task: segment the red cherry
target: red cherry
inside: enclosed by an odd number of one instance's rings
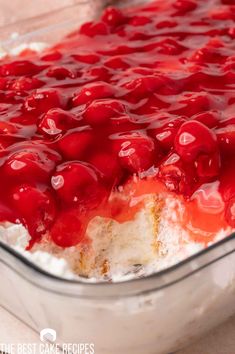
[[[88,22],[84,24],[83,24],[80,29],[80,33],[87,36],[92,37],[98,36],[101,35],[106,35],[108,34],[108,30],[107,25],[103,22]]]
[[[121,180],[122,172],[121,167],[117,158],[115,155],[109,152],[98,152],[93,155],[89,161],[89,162],[97,168],[103,175],[104,180],[110,184],[119,184],[117,183]]]
[[[40,122],[38,126],[39,130],[44,134],[50,136],[58,135],[59,134],[72,128],[77,126],[79,124],[79,120],[75,118],[77,117],[76,116],[69,112],[63,110],[59,108],[52,108],[46,113],[45,113]]]
[[[203,112],[193,116],[192,118],[197,121],[200,122],[205,125],[209,128],[213,128],[217,126],[219,126],[218,125],[220,121],[220,115],[215,111],[209,111],[207,112]]]
[[[84,237],[84,233],[87,226],[84,224],[84,220],[79,218],[79,210],[74,209],[61,212],[51,229],[50,234],[52,239],[55,244],[63,248],[67,248],[70,247],[75,246],[83,241]]]
[[[220,192],[222,196],[224,201],[227,202],[232,198],[235,197],[235,188],[234,179],[235,171],[235,167],[233,163],[231,163],[227,166],[223,166],[223,167],[221,170],[220,181],[219,188],[219,192]]]
[[[217,129],[215,131],[218,141],[221,152],[225,156],[230,155],[234,155],[235,147],[235,124],[229,124],[229,122],[228,121],[228,125],[225,126]]]
[[[47,191],[43,192],[36,188],[29,185],[23,185],[18,186],[14,188],[11,195],[12,201],[12,205],[17,212],[19,220],[26,226],[30,234],[33,238],[37,238],[45,233],[51,226],[55,218],[56,212],[56,208],[55,203],[51,194]]]
[[[91,53],[87,54],[77,54],[73,55],[73,58],[77,61],[88,64],[95,64],[99,62],[100,61],[100,57],[96,54],[92,54]]]
[[[109,81],[110,76],[109,71],[108,69],[102,66],[98,66],[94,67],[92,65],[88,71],[87,69],[86,76],[87,78],[92,79],[89,81],[101,81],[105,82]]]
[[[76,131],[67,134],[58,141],[58,146],[61,153],[65,159],[70,160],[80,160],[85,158],[85,154],[88,152],[89,148],[91,148],[93,140],[93,133],[90,131],[85,130],[83,131]]]
[[[187,93],[179,100],[179,104],[181,108],[173,111],[173,113],[178,114],[182,114],[191,117],[196,114],[200,113],[204,111],[208,111],[210,108],[211,104],[208,95],[204,93]]]
[[[210,46],[206,47],[204,47],[197,50],[193,54],[190,59],[190,61],[191,61],[203,64],[208,63],[219,63],[225,60],[226,57],[222,54],[218,48]]]
[[[122,11],[114,7],[108,7],[104,12],[102,17],[102,21],[107,24],[113,27],[119,26],[125,22],[126,18],[124,15]]]
[[[74,106],[85,104],[96,99],[107,98],[113,97],[116,93],[116,89],[111,85],[104,82],[97,82],[95,83],[89,84],[84,86],[76,93],[74,95],[72,102]]]
[[[214,10],[213,8],[210,14],[211,18],[215,20],[235,20],[235,16],[234,9],[235,11],[235,6],[230,6],[222,5],[221,7],[217,6]]]
[[[158,43],[157,43],[156,47],[158,48],[159,53],[166,55],[179,55],[187,49],[186,47],[185,47],[175,40],[171,39],[168,38],[163,40]]]
[[[146,77],[141,77],[130,81],[123,85],[123,87],[128,91],[127,96],[129,100],[132,96],[135,100],[137,100],[138,102],[139,98],[143,98],[152,94],[158,90],[163,84],[164,86],[164,81],[165,80],[160,77],[150,76],[144,76]]]
[[[141,172],[147,170],[154,165],[155,157],[157,157],[157,154],[155,150],[155,145],[152,138],[140,133],[136,133],[130,134],[120,134],[116,136],[113,142],[114,150],[118,155],[121,165],[128,170],[133,173]]]
[[[235,39],[235,27],[231,27],[228,31],[228,35],[233,39]]]
[[[115,133],[129,131],[139,129],[143,125],[138,124],[138,122],[135,122],[131,117],[126,114],[119,116],[110,118],[110,122],[109,120],[111,132]],[[146,125],[145,123],[143,127],[147,126]]]
[[[196,121],[188,121],[183,124],[179,129],[175,138],[174,146],[176,151],[180,156],[184,160],[189,162],[195,160],[199,154],[210,154],[216,152],[218,147],[217,142],[216,134],[201,123]]]
[[[161,148],[162,149],[167,152],[173,147],[175,137],[180,126],[185,122],[185,118],[177,118],[175,119],[169,119],[169,121],[161,126],[159,126],[159,121],[155,121],[157,122],[152,124],[151,125],[148,131],[151,136],[156,139],[156,140],[158,144]],[[154,126],[156,123],[156,129]]]
[[[141,26],[147,25],[148,24],[152,22],[152,21],[149,17],[145,16],[136,16],[138,15],[134,16],[129,20],[129,24],[136,27]]]
[[[111,58],[107,59],[104,63],[104,65],[115,70],[119,69],[123,70],[129,68],[130,66],[130,65],[125,59],[120,56],[114,56]]]
[[[3,153],[7,153],[6,150],[7,148],[16,143],[19,141],[23,140],[23,138],[14,136],[14,134],[12,134],[4,133],[4,129],[5,131],[12,128],[10,126],[6,127],[6,126],[4,127],[2,126],[3,131],[2,132],[0,138],[0,150],[1,154]],[[12,129],[14,129],[13,127]]]
[[[176,0],[173,5],[178,11],[178,14],[182,15],[192,11],[196,9],[197,7],[197,3],[195,1],[191,0]]]
[[[23,182],[45,182],[49,180],[50,176],[53,171],[55,167],[57,162],[60,161],[60,155],[54,151],[46,148],[42,145],[31,146],[25,143],[19,143],[18,145],[14,145],[14,149],[18,148],[19,150],[11,153],[3,166],[3,173],[10,178],[19,180]]]
[[[225,119],[220,120],[218,128],[222,128],[225,127],[230,126],[230,129],[232,125],[235,125],[235,117],[233,116],[230,117]]]
[[[17,129],[15,125],[10,123],[11,122],[1,121],[0,122],[0,135],[6,134],[8,135],[12,135],[16,133],[17,133],[18,130]]]
[[[172,28],[177,26],[179,24],[176,21],[172,20],[162,20],[164,21],[160,21],[156,26],[156,28],[161,29],[168,28]]]
[[[0,68],[0,75],[5,76],[16,76],[31,75],[39,73],[44,68],[43,66],[39,66],[30,61],[26,60],[17,60],[1,65]]]
[[[4,77],[0,77],[0,90],[4,90],[6,88],[8,81],[8,79]]]
[[[234,0],[221,0],[221,3],[225,5],[234,5],[234,3],[235,5]]]
[[[95,100],[89,105],[84,113],[84,118],[87,123],[93,126],[104,124],[108,122],[110,118],[114,117],[119,116],[125,113],[126,109],[124,104],[119,101],[115,100],[106,99],[103,99],[99,100]]]
[[[228,223],[231,227],[235,227],[234,218],[234,212],[235,192],[235,188],[234,179],[235,171],[234,164],[229,163],[231,164],[222,169],[220,178],[219,191],[220,192],[225,203],[225,218]]]
[[[11,85],[11,89],[12,89],[15,91],[28,91],[39,88],[44,85],[43,81],[40,80],[36,78],[26,77],[23,76],[15,80],[14,81]]]
[[[195,163],[197,174],[200,178],[207,179],[218,177],[220,172],[221,163],[220,158],[220,154],[217,152],[213,153],[215,154],[209,155],[203,154],[198,157]]]
[[[193,192],[193,188],[196,182],[196,175],[193,166],[184,163],[176,153],[170,153],[160,166],[159,171],[159,177],[170,191],[183,194],[187,196],[191,195]]]
[[[235,57],[233,56],[229,56],[225,62],[224,66],[223,64],[223,69],[225,73],[225,82],[228,84],[232,84],[234,81],[234,74],[233,70],[235,69]]]
[[[55,173],[52,177],[51,182],[52,186],[61,200],[67,204],[71,205],[72,204],[79,205],[86,210],[96,208],[100,203],[103,197],[102,185],[100,185],[100,178],[96,170],[92,168],[89,164],[78,162],[68,162],[58,166]]]
[[[58,80],[63,80],[67,78],[71,78],[72,79],[76,78],[76,73],[72,70],[64,66],[53,66],[49,68],[46,74],[49,77],[53,77]]]
[[[49,109],[58,107],[63,108],[65,107],[65,100],[59,90],[50,88],[51,89],[47,88],[48,89],[39,89],[34,92],[27,97],[25,101],[24,106],[25,110],[29,112],[33,111],[37,111],[41,113],[45,113],[44,112],[49,110]]]
[[[62,59],[62,54],[58,51],[53,51],[51,52],[50,52],[46,54],[44,54],[41,58],[41,60],[46,61],[57,61]]]

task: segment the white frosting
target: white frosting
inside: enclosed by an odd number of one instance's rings
[[[22,254],[26,258],[46,271],[54,275],[70,279],[77,276],[73,273],[65,259],[61,258],[58,258],[47,252],[41,251],[39,250],[32,253],[25,250],[25,246],[26,247],[30,238],[29,234],[23,225],[19,224],[4,223],[0,227],[0,240],[12,247],[16,251]]]

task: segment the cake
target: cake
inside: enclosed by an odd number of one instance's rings
[[[235,228],[235,194],[234,173],[235,151],[234,85],[235,73],[235,6],[231,0],[211,0],[206,3],[193,0],[160,0],[122,9],[109,6],[98,20],[86,23],[52,47],[37,51],[32,44],[15,57],[5,56],[0,63],[0,172],[1,180],[0,215],[2,240],[18,250],[24,248],[23,253],[40,264],[40,256],[45,257],[68,267],[70,276],[112,281],[144,276],[168,267],[190,256],[232,233]]]

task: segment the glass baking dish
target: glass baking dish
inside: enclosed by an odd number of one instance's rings
[[[95,343],[95,354],[162,354],[176,351],[190,341],[226,319],[235,312],[235,233],[225,239],[172,267],[144,278],[117,283],[88,283],[81,281],[66,280],[49,274],[0,241],[0,266],[1,278],[0,305],[38,332],[45,328],[51,328],[57,331],[58,343]],[[105,3],[96,1],[80,1],[76,5],[2,28],[0,35],[2,40],[1,45],[5,52],[20,45],[35,42],[52,43],[84,21],[94,17]],[[141,3],[141,1],[125,1],[125,5],[133,3]],[[15,32],[19,33],[9,39],[10,34]]]

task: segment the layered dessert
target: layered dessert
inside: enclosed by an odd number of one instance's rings
[[[51,271],[50,264],[57,275],[59,269],[65,269],[66,274],[98,280],[103,279],[112,280],[143,276],[170,266],[232,233],[235,228],[235,54],[235,6],[232,0],[160,0],[122,10],[114,7],[107,8],[99,19],[85,24],[52,47],[38,51],[32,46],[25,49],[16,57],[6,56],[0,62],[0,174],[1,178],[0,201],[1,239]]]

